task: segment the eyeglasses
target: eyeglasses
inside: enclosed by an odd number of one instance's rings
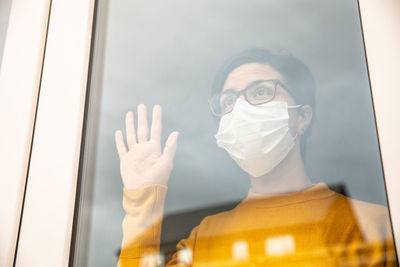
[[[237,99],[242,95],[244,96],[247,102],[253,105],[258,105],[266,103],[274,99],[276,93],[277,85],[279,84],[286,89],[286,87],[278,80],[257,80],[252,83],[244,89],[240,91],[236,91],[232,89],[228,89],[217,95],[215,95],[209,100],[209,104],[212,112],[215,116],[223,116],[232,111]]]

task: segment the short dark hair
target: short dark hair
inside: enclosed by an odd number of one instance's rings
[[[232,57],[220,68],[215,77],[212,87],[212,96],[220,93],[229,74],[235,69],[242,65],[250,63],[259,63],[268,65],[280,73],[286,81],[287,89],[297,104],[309,104],[313,109],[313,116],[315,119],[315,101],[316,89],[314,77],[309,68],[299,59],[286,50],[282,50],[276,53],[270,52],[269,50],[257,48],[253,48],[240,53]],[[305,153],[306,140],[311,132],[312,121],[308,130],[302,137],[301,149],[304,157]]]

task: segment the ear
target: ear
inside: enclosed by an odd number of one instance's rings
[[[312,114],[313,116],[312,107],[309,105],[305,105],[299,108],[298,116],[297,131],[297,132],[299,135],[303,135],[307,130],[312,120]]]

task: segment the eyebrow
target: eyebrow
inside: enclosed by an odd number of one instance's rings
[[[248,89],[248,88],[256,85],[263,82],[268,81],[274,81],[278,79],[271,80],[267,80],[261,79],[263,80],[258,80],[254,81],[247,85],[244,89],[240,90],[241,91]],[[238,91],[232,88],[227,88],[229,89],[222,90],[224,91],[220,93],[227,93],[231,92],[233,93],[238,92]],[[278,81],[280,82],[279,79]]]

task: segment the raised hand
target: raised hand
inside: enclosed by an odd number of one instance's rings
[[[175,131],[170,134],[167,140],[163,152],[161,149],[162,115],[162,108],[158,105],[154,106],[153,111],[150,139],[147,120],[147,111],[145,105],[141,104],[137,108],[138,118],[137,135],[134,124],[134,113],[129,111],[126,115],[126,136],[128,148],[125,145],[122,132],[119,130],[115,132],[115,140],[120,160],[120,167],[121,175],[124,187],[129,190],[137,189],[148,185],[157,184],[167,185],[173,166],[173,161],[177,145],[177,140],[179,133]]]

